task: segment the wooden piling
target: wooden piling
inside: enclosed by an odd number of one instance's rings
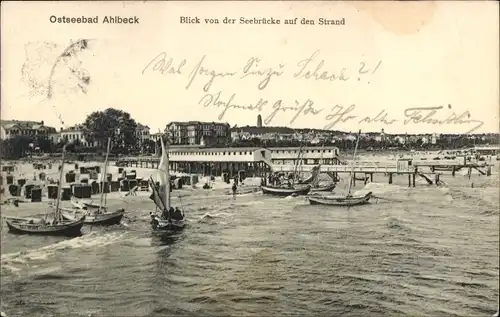
[[[389,173],[389,184],[392,184],[393,182],[393,173]]]

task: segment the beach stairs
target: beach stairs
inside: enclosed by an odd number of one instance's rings
[[[271,170],[271,171],[275,170],[273,168],[273,164],[271,158],[272,157],[267,157],[264,155],[263,154],[261,159],[263,163],[264,162]]]
[[[483,171],[477,167],[473,166],[474,169],[478,171],[481,175],[486,175],[487,173]],[[490,175],[487,176],[490,176],[491,174],[491,168],[490,167],[490,174],[489,172]]]
[[[428,184],[431,185],[433,184],[433,182],[429,177],[424,174],[420,172],[419,171],[418,175],[427,181]]]

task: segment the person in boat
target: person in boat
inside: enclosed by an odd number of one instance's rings
[[[151,220],[151,224],[153,228],[157,228],[158,224],[158,221],[155,216],[152,212],[150,212]]]
[[[161,217],[163,219],[168,219],[170,214],[171,217],[173,212],[174,212],[174,208],[172,207],[170,207],[167,213],[167,209],[163,210]]]
[[[182,220],[183,218],[183,216],[181,211],[177,206],[174,211],[173,211],[171,215],[172,219],[177,220]]]

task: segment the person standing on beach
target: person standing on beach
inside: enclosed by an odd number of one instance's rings
[[[233,197],[236,195],[237,187],[236,179],[233,183],[232,187],[232,191]]]

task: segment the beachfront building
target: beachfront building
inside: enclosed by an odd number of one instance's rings
[[[55,128],[44,125],[44,121],[37,122],[37,121],[10,120],[9,120],[0,120],[0,136],[2,140],[5,140],[13,138],[17,136],[38,137],[44,137],[49,138],[50,135],[56,132]]]
[[[272,147],[268,149],[271,151],[271,159],[273,164],[279,165],[297,164],[300,160],[303,164],[312,164],[314,165],[319,164],[334,165],[339,164],[339,148],[332,146],[312,146],[308,147],[302,147],[302,150],[298,147]]]
[[[339,164],[338,156],[340,152],[338,148],[329,146],[321,147],[303,147],[269,148],[265,149],[256,147],[238,148],[213,148],[191,147],[185,146],[183,147],[174,147],[169,149],[169,159],[172,171],[190,173],[197,173],[205,175],[212,175],[219,176],[223,173],[226,172],[233,176],[240,170],[245,170],[248,175],[260,176],[270,171],[273,166],[278,166],[293,165],[302,161],[303,165],[312,164],[320,164],[334,165]],[[149,164],[156,167],[160,160],[160,157],[126,157],[121,159],[122,162],[132,166],[139,164],[145,168]]]
[[[170,122],[166,127],[165,132],[168,132],[170,144],[185,145],[198,145],[203,144],[207,145],[224,144],[229,140],[230,134],[230,127],[228,123],[212,122],[189,121],[187,122]]]
[[[150,140],[154,141],[155,142],[159,142],[159,141],[164,134],[165,133],[152,133],[154,134],[150,134]]]
[[[146,140],[151,140],[150,129],[147,125],[143,125],[139,123],[137,123],[135,134],[139,146],[141,149],[143,145]]]
[[[84,130],[82,125],[76,125],[64,129],[62,128],[60,129],[59,136],[57,140],[57,142],[59,142],[65,139],[70,143],[78,144],[79,146],[86,147],[92,147],[96,145],[95,142],[90,142],[85,139]]]

